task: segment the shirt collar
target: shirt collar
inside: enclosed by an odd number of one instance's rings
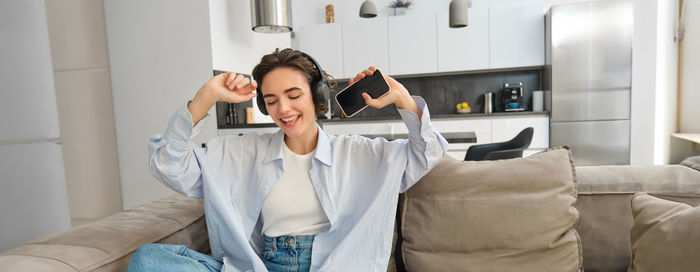
[[[319,161],[329,166],[333,165],[332,164],[331,155],[331,149],[329,136],[324,132],[318,124],[316,124],[318,128],[319,133],[317,141],[316,151],[314,157]],[[282,160],[283,155],[282,150],[284,142],[284,133],[282,129],[279,129],[272,137],[270,144],[265,156],[264,163],[276,160]]]

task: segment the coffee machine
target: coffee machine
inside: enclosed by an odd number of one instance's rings
[[[501,97],[502,97],[502,100],[504,111],[508,112],[515,111],[524,111],[523,102],[523,85],[521,81],[516,83],[505,83],[504,86]]]

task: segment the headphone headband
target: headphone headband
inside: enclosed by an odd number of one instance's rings
[[[316,69],[318,70],[319,74],[319,79],[314,80],[314,82],[322,82],[328,85],[328,83],[326,79],[325,74],[321,68],[320,64],[311,56],[301,51],[297,51],[299,52],[312,62]]]

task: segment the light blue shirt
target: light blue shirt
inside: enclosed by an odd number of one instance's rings
[[[409,132],[408,139],[387,140],[345,135],[330,136],[320,129],[310,172],[312,184],[330,224],[330,230],[316,235],[312,248],[311,271],[386,271],[391,250],[398,195],[412,186],[446,155],[447,142],[432,126],[428,110],[422,98],[414,97],[423,114],[421,118],[411,111],[398,109]],[[210,244],[213,257],[224,261],[223,271],[267,271],[260,257],[263,249],[261,208],[266,197],[283,172],[283,131],[263,134],[249,133],[243,136],[229,135],[216,137],[207,142],[206,148],[197,148],[191,139],[200,131],[209,114],[195,126],[185,104],[172,117],[165,133],[151,138],[149,144],[151,174],[172,189],[188,196],[203,199]]]

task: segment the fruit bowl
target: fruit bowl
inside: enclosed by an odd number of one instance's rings
[[[459,108],[461,109],[457,109],[457,113],[462,113],[460,114],[469,113],[471,112],[471,108]]]
[[[462,114],[471,112],[471,108],[468,103],[463,101],[464,102],[459,103],[456,105],[456,109],[457,113],[462,113]]]

